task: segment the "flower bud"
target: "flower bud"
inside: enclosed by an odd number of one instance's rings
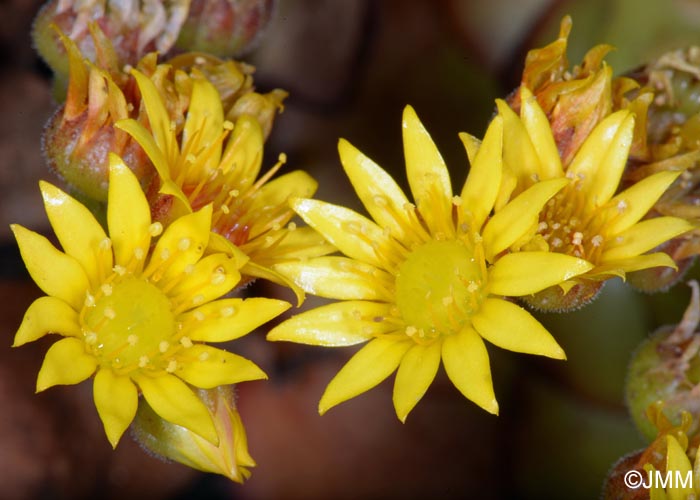
[[[235,405],[234,386],[221,386],[213,389],[195,389],[195,393],[205,404],[209,410],[219,438],[219,445],[215,446],[200,436],[185,428],[167,421],[157,415],[143,398],[140,399],[137,414],[131,428],[135,440],[149,451],[161,457],[178,462],[198,470],[220,474],[236,482],[241,483],[250,476],[250,471],[246,468],[256,466],[248,452],[246,433]]]
[[[596,298],[602,289],[604,282],[584,279],[582,279],[565,291],[561,286],[553,286],[545,289],[535,294],[521,297],[522,301],[535,310],[545,312],[565,312],[578,310],[588,304]]]

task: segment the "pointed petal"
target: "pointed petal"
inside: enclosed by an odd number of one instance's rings
[[[150,208],[139,183],[136,177],[126,164],[116,155],[110,154],[109,158],[110,166],[107,216],[110,236],[112,241],[116,264],[126,267],[136,253],[146,255],[150,244],[149,228],[151,223]]]
[[[130,72],[135,78],[141,94],[143,104],[145,107],[151,132],[159,148],[164,153],[166,160],[172,160],[177,156],[178,149],[174,132],[171,123],[170,117],[158,90],[153,82],[144,74],[134,69]]]
[[[264,142],[262,129],[257,120],[251,116],[244,114],[237,119],[233,131],[226,143],[219,167],[225,175],[232,171],[231,183],[237,187],[242,192],[253,184],[261,169]]]
[[[202,259],[194,265],[193,270],[180,278],[177,284],[168,294],[175,301],[185,303],[191,303],[192,307],[212,301],[228,293],[240,280],[240,274],[236,267],[235,261],[224,254],[212,254]]]
[[[491,294],[515,297],[532,294],[572,278],[588,271],[594,267],[590,262],[569,255],[551,252],[533,252],[512,253],[505,255],[496,261],[489,271],[487,288]]]
[[[540,161],[527,129],[520,118],[505,101],[498,99],[496,102],[499,114],[503,121],[503,156],[504,170],[510,172],[517,178],[521,188],[528,186],[537,179],[541,179]]]
[[[462,142],[467,154],[470,165],[473,165],[476,159],[476,156],[481,146],[481,140],[467,133],[460,133],[459,137]]]
[[[199,211],[182,216],[170,224],[163,233],[156,244],[151,260],[145,272],[150,273],[154,268],[159,267],[164,260],[168,260],[167,266],[163,266],[163,277],[167,280],[181,278],[186,269],[190,270],[199,260],[207,247],[211,228],[211,221],[212,209],[211,205],[207,205]]]
[[[271,265],[292,260],[314,258],[332,253],[337,250],[330,244],[326,240],[322,235],[310,227],[294,227],[293,229],[289,228],[281,229],[283,233],[275,243],[273,247],[264,249],[265,255],[256,255],[256,260]],[[242,244],[244,250],[248,247]]]
[[[640,255],[624,259],[607,261],[596,267],[588,274],[592,277],[604,274],[613,274],[618,275],[626,273],[656,267],[666,267],[677,268],[675,261],[664,252],[659,252],[655,253]]]
[[[496,255],[507,249],[523,237],[538,221],[540,212],[547,201],[570,181],[564,178],[559,178],[539,182],[517,196],[493,216],[488,222],[482,234],[484,245],[485,254],[488,261],[492,262]]]
[[[471,218],[466,221],[476,231],[480,230],[484,222],[494,206],[501,182],[503,167],[502,150],[503,142],[503,120],[498,117],[491,121],[481,145],[471,166],[468,176],[461,193],[462,204],[460,209],[471,214]],[[468,150],[469,147],[466,134],[460,134],[460,138]]]
[[[114,126],[130,135],[141,147],[145,152],[156,170],[162,182],[167,181],[171,179],[171,174],[169,162],[164,151],[162,151],[149,131],[141,124],[133,119],[126,119],[116,122]]]
[[[637,256],[649,250],[654,248],[660,244],[694,228],[690,223],[682,219],[674,217],[659,217],[639,222],[616,236],[612,241],[608,242],[601,258],[601,263]]]
[[[281,300],[255,297],[246,299],[224,299],[209,303],[178,317],[178,320],[188,325],[185,333],[192,341],[213,342],[225,342],[239,338],[253,331],[288,309],[290,304]]]
[[[82,333],[77,312],[64,301],[53,296],[45,296],[37,299],[30,305],[25,314],[22,322],[15,336],[13,348],[38,339],[49,333],[56,333],[64,336],[77,337]]]
[[[219,439],[214,424],[207,408],[204,404],[185,383],[174,375],[163,375],[154,377],[138,374],[133,377],[151,408],[163,419],[186,428],[199,435],[214,445],[218,445]]]
[[[440,364],[442,341],[435,341],[428,345],[416,344],[408,350],[402,359],[398,369],[394,386],[393,401],[398,418],[404,423],[409,413],[424,395],[437,373]]]
[[[396,326],[384,319],[390,315],[390,305],[385,303],[354,301],[344,301],[321,306],[292,317],[274,328],[267,334],[267,341],[288,341],[310,345],[327,346],[346,346],[358,344],[395,330]]]
[[[390,233],[400,241],[405,241],[407,234],[406,228],[410,227],[411,223],[406,213],[405,207],[409,202],[402,190],[390,175],[370,159],[344,139],[341,139],[338,144],[338,148],[342,165],[352,184],[358,196],[369,213],[381,228],[389,228]]]
[[[80,310],[83,305],[86,292],[89,288],[89,281],[81,265],[73,258],[59,251],[45,237],[14,223],[11,227],[17,241],[22,258],[29,273],[40,289],[48,295],[53,296],[64,301],[75,310]]]
[[[673,474],[672,476],[675,480],[671,480],[667,491],[669,500],[686,500],[695,496],[696,490],[693,486],[692,480],[686,481],[688,475],[692,470],[690,461],[685,451],[674,437],[670,434],[666,436],[667,443],[666,466],[667,473]]]
[[[343,300],[377,300],[387,302],[393,300],[393,277],[387,272],[370,265],[343,257],[330,256],[311,259],[301,262],[293,262],[278,264],[275,269],[292,280],[306,292],[318,296]]]
[[[427,225],[433,233],[444,230],[445,223],[451,220],[452,202],[453,194],[449,174],[444,161],[430,135],[418,118],[412,106],[405,106],[402,124],[404,151],[408,181],[417,206]]]
[[[37,379],[36,391],[40,392],[55,385],[70,385],[79,383],[85,380],[95,372],[97,365],[95,357],[86,353],[83,341],[72,337],[59,340],[50,347],[46,354]]]
[[[135,417],[138,404],[138,392],[133,382],[127,376],[117,376],[110,368],[102,368],[96,373],[93,385],[93,396],[98,413],[103,424],[108,440],[114,449],[117,445],[120,439]]]
[[[297,306],[300,306],[305,300],[305,292],[289,278],[275,270],[265,266],[259,265],[254,262],[248,261],[241,269],[241,273],[245,276],[255,278],[261,278],[291,289],[297,300]]]
[[[611,199],[618,187],[622,172],[626,164],[633,133],[634,123],[634,116],[628,111],[622,110],[610,115],[597,125],[580,148],[569,167],[566,174],[580,181],[585,198],[587,209],[591,210],[601,206]]]
[[[498,298],[488,298],[482,304],[477,314],[472,317],[472,323],[479,334],[485,339],[501,348],[517,352],[546,356],[557,359],[566,359],[565,353],[552,336],[531,314],[516,304]]]
[[[319,411],[321,415],[336,405],[371,389],[380,383],[395,371],[407,350],[414,345],[414,341],[380,337],[374,339],[358,351],[343,367],[328,385],[319,403]]]
[[[176,372],[178,376],[193,386],[208,389],[224,385],[233,384],[245,381],[267,379],[266,374],[256,365],[251,361],[241,356],[226,351],[202,344],[196,344],[181,352],[177,358],[179,366]]]
[[[521,120],[529,136],[539,161],[539,166],[538,170],[540,180],[553,179],[563,177],[564,173],[562,168],[560,156],[554,139],[549,120],[533,95],[526,87],[521,86],[520,90],[521,94]]]
[[[204,78],[193,78],[192,83],[192,92],[186,120],[184,126],[182,140],[183,148],[196,137],[200,148],[205,148],[217,142],[223,131],[223,124],[224,118],[220,95],[215,86]],[[217,165],[220,157],[220,150],[211,154]]]
[[[657,173],[637,182],[627,189],[613,198],[610,202],[611,210],[616,211],[615,215],[607,225],[605,230],[610,234],[617,234],[629,228],[640,220],[658,200],[679,175],[681,172],[666,171]]]
[[[388,244],[387,237],[379,226],[372,221],[347,208],[313,199],[295,199],[290,202],[292,207],[304,221],[319,232],[332,244],[348,257],[377,266],[381,266],[382,262],[375,249],[375,245],[384,246]]]
[[[471,327],[466,327],[461,332],[446,337],[442,345],[442,359],[448,376],[458,390],[467,398],[488,412],[494,414],[498,414],[498,404],[494,395],[488,354],[482,339]]]
[[[107,237],[104,231],[92,214],[87,208],[58,188],[48,183],[40,181],[40,187],[46,211],[52,227],[64,251],[79,262],[94,287],[98,286],[100,277],[111,271],[112,265],[112,253],[108,251],[99,251],[100,245]]]

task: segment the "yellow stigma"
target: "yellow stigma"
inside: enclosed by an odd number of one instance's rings
[[[111,294],[100,294],[92,304],[86,304],[82,314],[82,327],[88,347],[99,360],[101,365],[128,371],[145,367],[144,360],[151,360],[154,368],[165,368],[166,362],[160,363],[163,345],[168,345],[176,332],[176,323],[170,301],[160,289],[144,279],[131,277],[110,285]]]
[[[460,241],[431,241],[414,250],[400,266],[396,281],[396,304],[407,327],[406,334],[417,340],[456,333],[467,323],[471,315],[478,307],[482,299],[482,285],[481,267],[473,251]]]

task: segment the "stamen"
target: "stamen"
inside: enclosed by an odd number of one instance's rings
[[[191,244],[191,240],[188,238],[181,238],[179,241],[177,246],[180,251],[186,251],[190,248]]]
[[[591,238],[591,244],[595,247],[599,247],[603,244],[604,238],[600,235],[596,235]]]
[[[290,222],[287,227],[287,228],[289,231],[293,231],[296,230],[297,226],[296,223],[292,222]]]
[[[95,299],[93,295],[88,292],[86,292],[86,297],[84,303],[85,307],[94,307],[95,305]]]
[[[171,373],[175,372],[178,366],[177,361],[173,359],[170,359],[166,368],[166,372]]]
[[[205,317],[205,314],[201,311],[198,310],[193,313],[193,317],[198,321],[204,321]]]
[[[413,326],[407,326],[405,330],[406,335],[410,336],[408,337],[412,337],[417,333],[417,329]]]
[[[112,295],[113,289],[112,285],[111,285],[107,283],[103,283],[100,288],[103,294],[108,297]]]
[[[104,251],[108,251],[112,248],[112,243],[110,239],[109,238],[105,238],[100,241],[99,245],[99,249]]]
[[[136,247],[134,251],[134,257],[139,261],[143,260],[145,256],[145,253],[143,249],[139,247]]]
[[[150,360],[148,356],[144,355],[140,357],[139,360],[138,364],[139,368],[143,368],[147,366],[149,364]]]
[[[180,340],[181,345],[185,348],[189,348],[193,346],[193,343],[189,337],[185,336],[183,336]]]
[[[220,309],[220,313],[221,317],[229,317],[233,315],[235,311],[234,307],[228,306]]]
[[[85,333],[85,340],[86,344],[91,345],[97,344],[96,343],[98,338],[96,333],[91,331]]]
[[[156,237],[160,235],[163,231],[163,227],[161,223],[159,222],[153,222],[149,227],[149,233],[152,237]]]
[[[204,362],[208,360],[209,358],[209,353],[205,351],[203,352],[201,352],[198,357],[201,362]]]
[[[134,334],[130,334],[127,338],[127,343],[131,346],[135,346],[138,342],[138,336]]]
[[[168,341],[164,340],[160,342],[158,348],[160,353],[164,353],[167,352],[170,347],[170,343]]]
[[[116,317],[116,313],[113,308],[107,307],[106,307],[103,312],[104,317],[105,317],[111,320],[115,318]]]
[[[113,270],[116,274],[120,276],[124,276],[127,270],[126,269],[126,268],[120,265],[115,265],[113,268]]]

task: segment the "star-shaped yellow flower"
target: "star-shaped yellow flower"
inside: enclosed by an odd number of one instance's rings
[[[263,151],[263,132],[257,119],[243,113],[234,124],[225,119],[219,93],[211,83],[203,78],[193,79],[191,98],[186,119],[181,131],[171,122],[164,102],[152,80],[137,70],[133,70],[143,100],[150,125],[150,130],[135,120],[129,119],[117,123],[117,127],[126,131],[144,148],[160,176],[160,193],[171,196],[178,204],[170,213],[183,213],[209,204],[213,206],[212,230],[234,244],[251,259],[241,271],[248,276],[265,278],[286,285],[290,283],[270,268],[274,263],[291,258],[322,255],[332,250],[317,234],[308,228],[296,228],[294,223],[288,224],[294,214],[287,203],[289,198],[301,196],[311,196],[317,188],[317,182],[303,171],[294,171],[271,181],[270,177],[281,167],[284,159],[258,179]]]
[[[403,119],[403,138],[408,179],[416,205],[410,202],[392,178],[382,169],[343,139],[339,144],[340,159],[356,191],[374,221],[341,206],[310,199],[297,199],[291,203],[298,214],[344,254],[278,265],[276,269],[289,276],[311,294],[342,300],[295,316],[270,331],[268,340],[284,340],[324,346],[343,346],[367,342],[331,381],[320,402],[320,413],[375,386],[397,369],[393,400],[397,415],[403,422],[433,381],[442,359],[447,374],[462,394],[489,412],[498,413],[484,339],[500,347],[514,351],[564,359],[564,352],[542,325],[523,309],[505,298],[533,293],[588,271],[592,265],[580,258],[548,252],[502,253],[534,229],[541,207],[568,182],[567,178],[538,183],[490,217],[497,196],[502,174],[502,118],[496,118],[490,125],[460,195],[454,196],[445,162],[412,108],[406,107]],[[463,141],[472,147],[476,140],[462,134]]]
[[[585,279],[600,281],[615,276],[624,277],[627,272],[659,266],[676,266],[665,252],[646,253],[662,243],[691,229],[692,225],[683,219],[672,216],[641,220],[680,173],[667,171],[654,174],[618,193],[620,180],[627,161],[633,133],[634,117],[629,111],[621,110],[606,117],[595,127],[566,168],[562,166],[548,120],[536,100],[526,87],[521,87],[521,111],[519,116],[503,101],[498,101],[498,109],[504,125],[504,176],[495,211],[513,196],[542,181],[554,179],[569,179],[570,183],[549,201],[540,214],[536,236],[522,247],[571,255],[585,259],[593,265],[590,271],[576,278],[575,282]]]
[[[218,436],[208,410],[188,385],[207,388],[267,377],[254,363],[237,355],[208,346],[205,342],[224,342],[242,336],[290,307],[286,302],[268,299],[217,299],[231,290],[240,280],[239,268],[245,258],[205,252],[210,239],[211,211],[210,205],[176,220],[163,231],[162,224],[151,222],[150,209],[136,177],[118,157],[111,155],[107,214],[109,238],[89,210],[55,186],[41,182],[41,189],[47,214],[64,252],[59,251],[44,237],[16,224],[12,227],[30,276],[47,295],[31,304],[15,337],[15,347],[55,332],[65,337],[50,347],[38,375],[37,392],[55,385],[79,383],[95,374],[93,389],[95,403],[110,443],[115,446],[135,415],[139,391],[159,416],[198,434],[216,445]]]

